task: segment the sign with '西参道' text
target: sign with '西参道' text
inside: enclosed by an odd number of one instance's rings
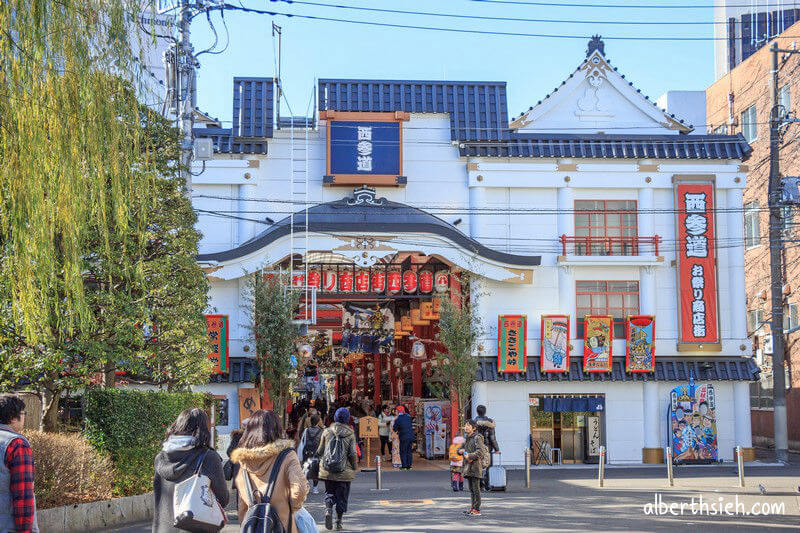
[[[329,152],[329,175],[366,175],[398,176],[402,173],[401,162],[402,124],[398,121],[351,121],[333,120],[330,125]]]
[[[677,224],[678,287],[680,328],[680,343],[694,345],[705,345],[710,349],[719,344],[716,275],[714,209],[714,191],[712,182],[678,181],[676,189]]]

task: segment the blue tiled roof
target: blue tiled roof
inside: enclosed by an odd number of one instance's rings
[[[613,158],[692,159],[747,159],[752,149],[740,134],[735,136],[719,135],[631,135],[609,134],[530,134],[522,135],[514,134],[511,139],[503,142],[488,143],[464,142],[460,144],[460,155],[470,157],[579,158]]]
[[[505,82],[457,82],[435,81],[369,80],[323,79],[319,81],[319,109],[347,112],[379,112],[446,113],[450,115],[451,139],[455,141],[496,141],[509,139],[508,118]]]

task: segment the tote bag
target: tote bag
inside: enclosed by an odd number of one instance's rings
[[[184,481],[175,486],[173,498],[174,527],[186,531],[215,533],[221,530],[225,521],[225,515],[221,507],[211,489],[211,480],[206,476],[199,473],[208,450],[201,456],[194,474]]]

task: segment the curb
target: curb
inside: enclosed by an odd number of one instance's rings
[[[67,533],[76,533],[109,528],[152,519],[154,501],[152,492],[144,494],[88,503],[70,505],[37,511],[37,523],[40,531],[57,531]]]

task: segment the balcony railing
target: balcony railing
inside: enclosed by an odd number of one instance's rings
[[[655,256],[659,256],[659,244],[661,237],[657,235],[648,237],[634,236],[607,237],[597,236],[572,236],[562,235],[560,239],[562,246],[562,256],[568,256],[568,246],[571,246],[572,255],[581,256],[639,256],[641,251],[652,252]]]

